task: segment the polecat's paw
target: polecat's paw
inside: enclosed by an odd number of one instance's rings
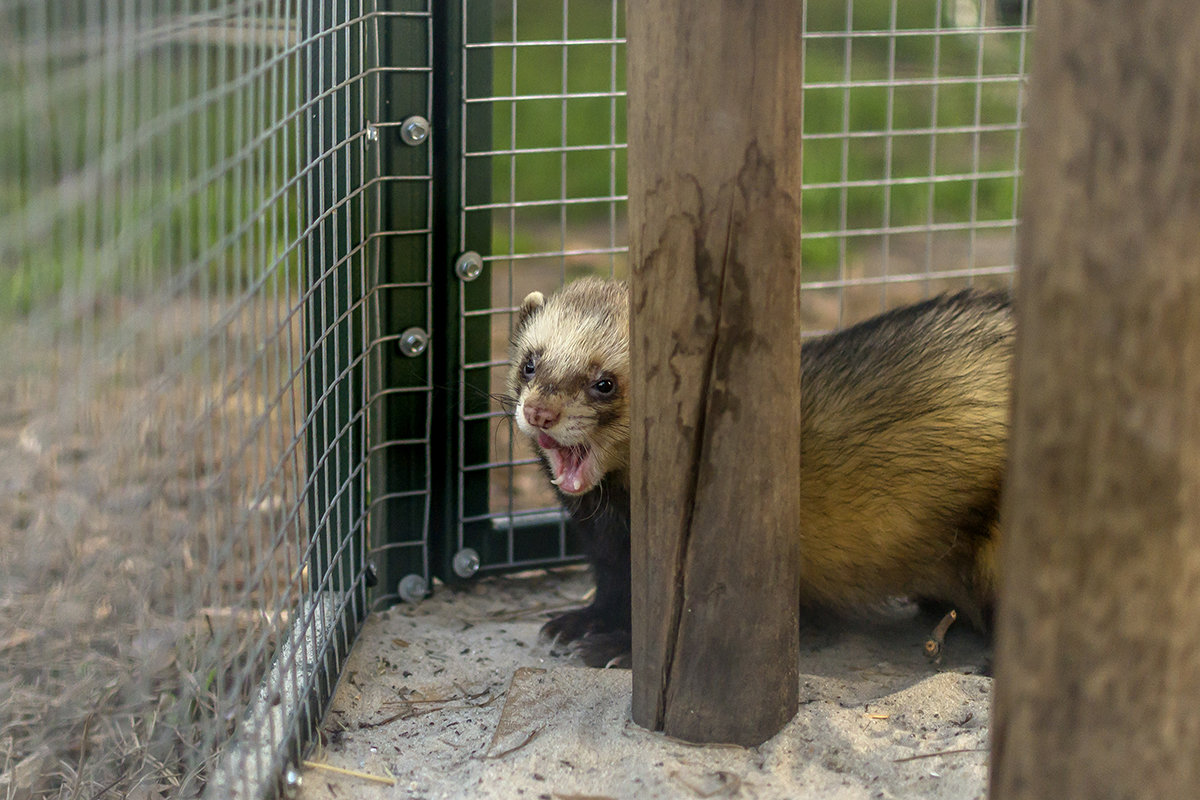
[[[578,641],[589,634],[607,632],[613,627],[606,617],[591,606],[584,608],[568,612],[549,620],[540,630],[540,637],[553,642],[568,644]]]
[[[565,613],[547,622],[539,633],[543,639],[565,646],[566,650],[579,656],[590,667],[630,667],[631,633],[608,616],[590,606],[585,608]]]
[[[581,658],[587,666],[599,668],[622,668],[627,669],[631,667],[631,634],[622,630],[605,633],[595,633],[587,635],[574,644],[570,650]]]

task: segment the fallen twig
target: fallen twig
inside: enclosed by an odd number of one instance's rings
[[[394,778],[386,776],[381,776],[363,772],[338,767],[331,765],[313,761],[305,760],[301,765],[307,768],[324,771],[346,776],[374,782],[390,786],[394,786],[396,782]]]
[[[520,743],[512,747],[495,754],[484,755],[484,760],[494,760],[502,758],[527,746],[538,735],[543,731],[539,728],[534,730]]]
[[[962,748],[915,755],[898,759],[894,759],[893,763],[899,763],[946,755],[979,752],[989,752],[989,748]]]
[[[587,603],[584,601],[573,601],[568,603],[556,604],[539,604],[535,606],[520,609],[499,611],[488,614],[484,620],[494,622],[514,621],[539,616],[546,613],[553,613],[577,608]]]
[[[91,800],[97,800],[114,788],[122,779],[125,776],[121,776],[111,782],[93,795],[92,794]]]
[[[380,705],[389,706],[402,705],[402,710],[383,719],[372,722],[361,722],[357,725],[360,730],[380,727],[401,719],[408,719],[445,710],[458,710],[489,707],[499,696],[490,694],[492,689],[488,688],[476,694],[468,694],[461,687],[457,687],[465,696],[417,700],[403,699],[385,702]],[[474,702],[485,695],[488,699],[483,702]],[[463,701],[464,705],[450,705],[456,701]],[[417,709],[417,705],[429,705],[429,708]]]
[[[936,663],[940,663],[945,636],[949,628],[957,618],[957,612],[952,609],[945,615],[932,632],[931,638],[925,642],[924,649],[927,657]]]

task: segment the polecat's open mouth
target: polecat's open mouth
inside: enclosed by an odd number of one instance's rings
[[[595,463],[590,449],[583,445],[564,446],[545,433],[540,431],[537,438],[539,446],[546,452],[554,477],[551,482],[564,492],[570,494],[581,494],[593,488],[600,476],[595,475]]]

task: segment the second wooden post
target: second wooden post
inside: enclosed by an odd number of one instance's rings
[[[793,0],[670,0],[653,3],[631,0],[628,5],[632,407],[633,716],[640,725],[692,741],[757,745],[777,732],[795,713],[798,700],[798,554],[796,528],[799,498],[801,75],[802,4]]]
[[[990,795],[997,800],[1127,800],[1196,797],[1200,781],[1200,424],[1200,5],[1157,0],[1134,4],[1065,0],[1040,4],[1030,103],[1019,288],[1013,437],[1005,506],[1004,581],[998,617]]]

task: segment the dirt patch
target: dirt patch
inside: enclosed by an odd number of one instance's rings
[[[923,797],[950,800],[984,797],[991,679],[978,673],[987,660],[987,643],[965,628],[952,628],[943,664],[931,665],[921,649],[932,623],[909,606],[895,606],[867,616],[821,620],[802,630],[800,712],[779,734],[757,748],[692,745],[641,729],[630,720],[630,671],[586,669],[536,638],[539,626],[557,608],[581,602],[590,584],[580,569],[483,580],[465,589],[443,590],[418,606],[400,606],[371,617],[350,659],[323,731],[323,746],[308,756],[299,798],[509,798],[518,797],[669,798],[718,797],[797,798]]]

